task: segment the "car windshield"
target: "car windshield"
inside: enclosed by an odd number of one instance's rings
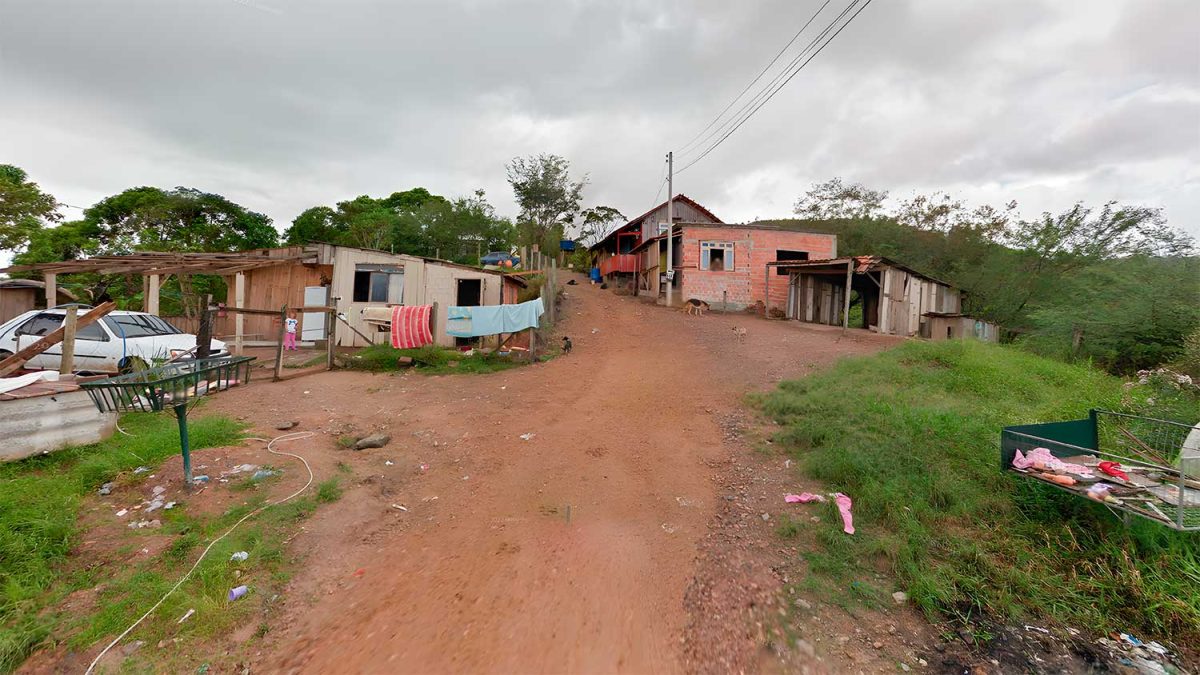
[[[180,334],[180,330],[156,316],[145,314],[130,314],[126,315],[106,316],[103,320],[115,336],[128,338]]]

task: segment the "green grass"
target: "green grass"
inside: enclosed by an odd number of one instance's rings
[[[321,503],[331,503],[337,501],[341,497],[343,490],[337,477],[322,482],[317,485],[316,500]]]
[[[1129,528],[1099,505],[1002,473],[998,465],[999,434],[1002,425],[1083,418],[1089,408],[1128,409],[1146,400],[1135,391],[1123,394],[1121,381],[1085,367],[1051,361],[1012,348],[958,341],[912,342],[880,355],[844,360],[828,373],[782,383],[779,389],[756,399],[761,408],[783,426],[776,439],[795,457],[800,471],[853,498],[858,535],[846,537],[831,506],[825,505],[820,524],[786,521],[779,534],[796,537],[796,527],[813,527],[817,547],[807,558],[812,572],[844,588],[872,578],[876,570],[888,570],[917,605],[933,616],[956,618],[966,624],[980,615],[1002,620],[1042,619],[1103,633],[1117,630],[1185,645],[1200,645],[1200,536],[1176,533],[1138,518]],[[1169,413],[1193,424],[1200,416],[1200,404],[1191,396],[1184,405],[1176,396]],[[874,597],[878,592],[863,587],[853,593]]]
[[[173,418],[166,415],[141,414],[123,416],[122,425],[132,436],[117,435],[101,444],[69,449],[0,466],[0,671],[12,670],[48,635],[52,624],[40,611],[72,590],[88,587],[88,576],[69,580],[62,579],[61,568],[73,546],[78,543],[77,516],[83,497],[122,472],[144,465],[152,467],[179,452],[178,430]],[[240,438],[241,427],[231,420],[215,417],[196,418],[190,425],[191,447],[197,449],[228,444]]]
[[[342,359],[346,366],[355,369],[376,372],[386,372],[402,370],[398,363],[398,359],[405,356],[413,358],[415,369],[427,374],[477,373],[489,373],[508,369],[520,365],[520,362],[505,356],[477,353],[468,357],[458,351],[432,345],[416,349],[400,350],[385,344],[368,346],[350,357]]]

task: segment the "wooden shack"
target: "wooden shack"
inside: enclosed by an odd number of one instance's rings
[[[904,336],[919,336],[926,333],[927,314],[957,314],[961,312],[961,291],[951,285],[881,256],[856,256],[821,260],[767,263],[765,282],[769,290],[774,282],[772,271],[785,269],[787,278],[786,305],[780,309],[772,300],[773,293],[765,294],[768,316],[772,309],[782,310],[787,318],[812,323],[850,327],[850,310],[853,294],[857,294],[862,307],[861,324],[853,326],[884,334]]]
[[[926,320],[922,324],[921,337],[933,340],[962,339],[973,339],[986,342],[999,342],[999,327],[995,324],[959,313],[950,313],[928,312],[923,315]]]
[[[45,282],[28,279],[0,279],[0,324],[27,312],[47,305],[51,306],[76,302],[77,298],[65,289],[56,289],[57,297],[54,302],[45,303]]]

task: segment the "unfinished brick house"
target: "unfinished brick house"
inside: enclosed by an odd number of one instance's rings
[[[767,285],[767,263],[801,261],[834,258],[837,253],[837,235],[793,230],[769,224],[733,224],[698,222],[676,222],[673,240],[673,293],[677,303],[692,298],[704,301],[718,309],[739,310],[761,302],[776,306],[787,302],[787,284]],[[630,251],[638,257],[637,294],[666,295],[666,238],[664,234],[644,241]],[[769,288],[771,295],[768,303],[765,293]]]
[[[593,265],[599,269],[603,278],[612,285],[631,286],[635,276],[642,272],[637,257],[631,252],[643,243],[665,232],[667,205],[666,201],[630,220],[590,248]],[[673,198],[673,219],[675,223],[685,222],[722,223],[719,218],[703,206],[681,193]]]

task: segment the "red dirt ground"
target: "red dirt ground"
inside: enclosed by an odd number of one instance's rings
[[[725,499],[736,458],[754,455],[728,423],[740,417],[742,395],[827,365],[842,355],[871,353],[896,341],[860,331],[848,333],[730,314],[695,317],[582,285],[568,286],[560,332],[574,340],[574,353],[532,367],[485,376],[375,375],[339,372],[253,386],[217,396],[207,410],[242,416],[264,431],[290,418],[319,436],[283,448],[306,455],[321,478],[340,460],[352,466],[360,486],[313,518],[292,544],[305,558],[265,649],[254,656],[255,670],[298,672],[659,672],[755,666],[763,641],[748,638],[738,614],[713,620],[706,607],[720,598],[689,598],[689,589],[704,585],[706,539],[720,528],[720,515],[740,506]],[[338,436],[384,430],[394,438],[386,448],[356,452],[337,448]],[[753,508],[750,525],[765,542],[775,525],[758,517],[760,511],[782,512],[781,491]],[[768,596],[779,592],[778,575],[768,575],[745,589]],[[715,585],[737,588],[746,579],[736,575]],[[748,328],[743,344],[730,328]]]

